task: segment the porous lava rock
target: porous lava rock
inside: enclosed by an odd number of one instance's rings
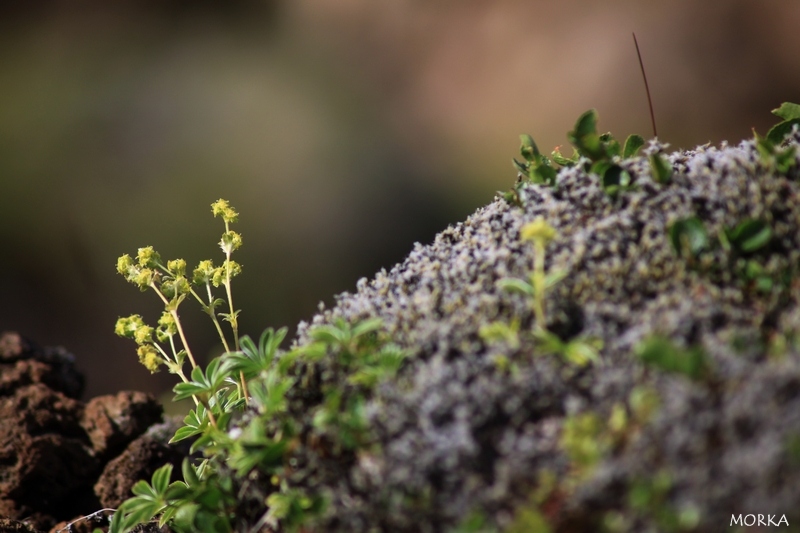
[[[140,478],[135,476],[153,471],[167,461],[180,463],[181,450],[167,447],[164,432],[155,432],[160,440],[148,437],[154,444],[132,449],[130,445],[145,436],[149,428],[162,422],[162,408],[151,395],[127,391],[95,398],[86,403],[79,400],[85,380],[75,367],[73,356],[62,348],[41,348],[13,331],[0,334],[0,516],[7,519],[4,528],[29,527],[46,530],[57,522],[97,511],[104,496],[114,490],[120,498]],[[111,490],[101,478],[109,463],[123,464],[128,456],[134,458],[137,468],[118,470]],[[12,522],[24,519],[26,524]],[[131,479],[123,479],[126,471]]]
[[[107,464],[94,487],[94,491],[104,508],[116,508],[126,499],[130,497],[132,487],[140,479],[150,480],[156,469],[168,463],[173,465],[173,480],[178,479],[182,460],[186,456],[185,451],[177,447],[169,445],[165,439],[158,437],[158,428],[154,431],[150,431],[131,442],[122,453]]]

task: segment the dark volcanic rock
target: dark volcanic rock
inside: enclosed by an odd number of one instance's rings
[[[174,464],[173,477],[179,473],[182,460],[185,455],[175,448],[147,434],[142,436],[130,443],[126,449],[117,457],[108,463],[94,486],[94,491],[103,507],[112,508],[118,507],[123,501],[131,496],[131,489],[137,480],[143,479],[149,481],[156,469],[168,463]]]
[[[0,519],[0,533],[38,533],[36,529],[31,525],[27,523],[14,520],[6,519]]]
[[[141,477],[149,478],[153,470],[167,462],[180,463],[184,449],[167,447],[164,440],[141,437],[151,427],[161,421],[162,408],[151,395],[139,392],[122,392],[93,399],[87,405],[78,400],[83,387],[83,378],[74,366],[74,358],[63,349],[41,348],[15,333],[4,333],[0,338],[0,515],[10,519],[25,519],[33,527],[46,530],[59,521],[94,512],[101,507],[93,488],[108,462],[121,453],[121,459],[115,464],[128,466],[114,469],[114,485],[119,498],[114,505],[130,495],[127,491]],[[28,525],[10,520],[5,527],[23,530]],[[140,442],[131,449],[125,449],[133,442]]]
[[[34,510],[49,514],[58,514],[88,485],[98,466],[92,451],[89,440],[79,424],[82,404],[46,387],[40,383],[17,389],[14,394],[0,399],[0,490],[3,497],[14,501],[23,513]]]
[[[84,379],[74,366],[74,356],[61,347],[51,348],[42,348],[15,332],[5,332],[0,335],[0,395],[10,394],[15,388],[35,383],[42,383],[54,390],[61,392],[68,397],[76,399],[80,398],[84,387]]]
[[[95,455],[102,458],[115,456],[131,441],[141,435],[152,425],[161,421],[162,415],[162,408],[153,396],[140,392],[124,391],[114,395],[108,395],[95,398],[86,404],[81,421],[81,425],[87,433],[91,441]]]

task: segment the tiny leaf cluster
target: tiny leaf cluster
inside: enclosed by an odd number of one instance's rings
[[[528,280],[513,278],[505,278],[498,280],[497,284],[500,289],[523,294],[530,299],[535,321],[532,334],[540,352],[546,354],[558,354],[570,363],[579,366],[600,362],[599,351],[602,347],[602,342],[598,339],[588,339],[580,338],[564,341],[547,329],[547,320],[545,308],[545,298],[547,291],[567,276],[565,271],[545,272],[545,251],[548,244],[557,237],[557,231],[543,217],[539,217],[523,226],[520,231],[520,239],[532,243],[535,251],[533,268]],[[503,339],[512,348],[519,348],[518,321],[508,325],[501,322],[495,322],[481,329],[480,334],[485,342],[491,342]]]
[[[519,179],[515,187],[502,195],[512,205],[522,205],[522,199],[520,195],[520,185],[524,183],[538,184],[552,187],[557,186],[557,176],[559,168],[580,166],[591,175],[597,176],[604,191],[611,197],[615,197],[621,192],[635,189],[635,176],[632,171],[620,164],[622,160],[634,157],[645,144],[644,138],[635,134],[629,136],[622,145],[611,133],[600,134],[597,130],[598,113],[593,109],[582,114],[578,119],[573,129],[567,136],[574,149],[571,157],[565,157],[557,146],[549,157],[543,155],[531,136],[526,134],[520,136],[521,142],[520,153],[524,161],[512,160],[519,174]],[[653,153],[649,157],[653,179],[659,183],[668,184],[672,174],[672,166],[661,154]]]

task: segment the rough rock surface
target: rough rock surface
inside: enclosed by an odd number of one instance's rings
[[[94,487],[94,490],[103,508],[116,508],[131,495],[131,489],[136,482],[141,479],[150,480],[155,470],[162,465],[169,463],[173,464],[173,480],[177,480],[177,476],[180,471],[182,459],[186,456],[183,450],[167,444],[167,440],[153,436],[153,432],[148,432],[130,443],[122,453],[107,464]],[[174,431],[175,427],[171,427],[170,438]]]
[[[7,332],[0,335],[0,516],[8,519],[3,528],[28,527],[46,530],[58,522],[96,511],[108,493],[121,494],[135,483],[141,474],[149,474],[167,461],[179,462],[177,449],[166,449],[162,432],[153,432],[160,438],[147,437],[145,431],[162,421],[162,408],[152,396],[139,392],[126,392],[94,398],[86,404],[79,400],[84,380],[75,368],[73,357],[61,348],[40,348],[16,333]],[[126,470],[117,468],[113,481],[100,476],[109,470],[107,463],[136,465]],[[146,438],[157,444],[137,449],[132,444]],[[12,521],[25,519],[25,523]]]
[[[437,236],[432,245],[417,245],[403,263],[358,283],[356,293],[337,296],[336,306],[299,327],[298,344],[306,342],[310,325],[381,317],[391,339],[413,352],[397,380],[380,388],[369,409],[383,451],[355,462],[348,474],[311,488],[331,495],[326,531],[445,532],[476,511],[501,528],[519,522],[527,506],[546,518],[555,531],[590,531],[604,526],[617,531],[727,531],[732,513],[784,513],[791,524],[800,520],[800,354],[796,334],[800,329],[800,162],[782,176],[762,160],[751,140],[736,146],[706,147],[666,154],[662,145],[650,144],[641,156],[619,163],[633,175],[638,189],[610,197],[593,177],[577,167],[560,171],[556,187],[526,185],[521,190],[523,208],[498,199]],[[520,320],[522,331],[531,329],[534,317],[526,297],[498,289],[497,281],[506,277],[526,279],[533,267],[534,247],[519,240],[520,227],[541,215],[559,232],[546,251],[546,269],[567,271],[566,277],[546,295],[547,328],[565,340],[586,337],[603,339],[602,363],[578,369],[555,356],[538,357],[536,344],[524,337],[520,346],[482,341],[478,330],[488,322]],[[606,452],[594,472],[576,486],[570,479],[573,468],[562,443],[565,421],[584,413],[596,413],[605,423],[615,404],[631,412],[630,393],[643,385],[656,392],[661,405],[652,419]],[[668,230],[677,219],[698,216],[712,237],[746,219],[764,220],[773,230],[768,246],[744,255],[718,247],[697,259],[707,270],[693,268],[671,248]],[[712,377],[698,381],[644,367],[632,353],[639,342],[657,332],[682,347],[701,346],[709,356]],[[754,282],[734,273],[752,259],[776,282],[771,289],[758,291]],[[675,169],[670,184],[657,183],[651,176],[647,155],[661,152]],[[538,507],[530,503],[544,472],[556,475],[557,487]],[[636,498],[659,471],[667,481],[645,498]],[[510,357],[516,368],[510,373],[499,365],[501,355]],[[786,345],[780,358],[768,355],[781,341]],[[796,129],[791,144],[800,144]]]

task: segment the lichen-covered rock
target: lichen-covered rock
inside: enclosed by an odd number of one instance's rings
[[[416,245],[404,262],[358,284],[356,293],[339,295],[335,306],[299,327],[297,343],[307,343],[309,327],[343,318],[349,322],[380,316],[389,337],[412,353],[397,379],[380,387],[367,408],[380,447],[357,457],[341,476],[309,475],[307,489],[324,492],[331,500],[321,531],[439,532],[455,527],[471,514],[482,513],[488,525],[521,527],[532,511],[557,531],[620,530],[728,530],[731,513],[785,513],[790,524],[800,520],[800,354],[792,336],[800,329],[800,161],[782,175],[760,156],[752,140],[736,146],[707,147],[668,154],[654,141],[638,157],[618,163],[634,177],[636,189],[611,196],[580,165],[560,171],[555,188],[531,184],[521,187],[522,208],[498,199],[437,236],[430,246]],[[565,270],[566,277],[546,295],[547,329],[566,341],[580,337],[603,339],[602,363],[578,368],[555,356],[540,357],[538,345],[523,335],[520,346],[481,340],[480,328],[492,322],[520,322],[522,332],[531,328],[534,319],[529,300],[496,287],[500,278],[527,278],[533,268],[534,248],[519,239],[520,228],[540,215],[559,232],[546,251],[546,271]],[[631,392],[645,388],[660,397],[661,409],[605,448],[598,465],[580,477],[563,443],[565,421],[592,412],[604,423],[617,405],[634,419]],[[741,254],[727,246],[711,247],[692,260],[677,255],[670,242],[669,228],[678,220],[698,216],[711,239],[747,219],[760,220],[772,229],[767,246]],[[709,356],[710,376],[696,381],[646,368],[633,354],[634,347],[654,333],[666,336],[679,346],[701,346]],[[661,153],[674,167],[670,183],[654,181],[647,155]],[[760,287],[743,273],[752,268],[771,283]],[[779,341],[784,343],[781,357],[772,356]],[[504,356],[513,362],[513,372],[500,362]],[[544,496],[547,475],[556,480]],[[797,129],[788,143],[800,146]]]

